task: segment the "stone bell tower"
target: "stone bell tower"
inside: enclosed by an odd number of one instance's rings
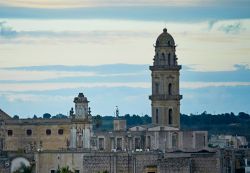
[[[74,98],[75,108],[75,118],[79,119],[83,119],[88,118],[89,114],[89,109],[88,105],[89,101],[88,102],[87,97],[84,96],[83,93],[79,93],[78,97],[76,97]]]
[[[149,67],[152,72],[152,95],[148,97],[151,101],[152,117],[152,123],[158,125],[165,126],[169,126],[173,127],[180,128],[180,100],[182,99],[182,95],[179,94],[179,73],[181,66],[177,62],[177,58],[175,52],[176,45],[172,36],[168,33],[165,27],[162,32],[158,37],[154,46],[155,48],[155,53],[153,65]]]

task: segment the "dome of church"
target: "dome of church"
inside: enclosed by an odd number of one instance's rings
[[[156,46],[163,47],[175,46],[175,43],[173,37],[168,33],[166,28],[163,29],[163,33],[161,33],[158,37],[156,41]]]

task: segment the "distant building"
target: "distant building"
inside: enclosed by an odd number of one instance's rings
[[[209,140],[209,145],[214,146],[212,147],[227,148],[243,148],[248,146],[248,141],[247,143],[246,137],[242,136],[225,135],[212,135]]]

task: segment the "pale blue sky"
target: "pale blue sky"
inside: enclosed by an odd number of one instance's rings
[[[72,101],[74,96],[79,92],[83,92],[90,98],[93,114],[112,115],[116,104],[120,107],[122,113],[150,114],[150,103],[148,99],[150,92],[150,72],[147,67],[152,63],[154,52],[153,45],[157,37],[162,31],[163,27],[167,27],[169,32],[175,39],[179,61],[184,67],[181,73],[181,91],[184,96],[181,106],[182,113],[193,113],[205,111],[212,112],[230,112],[249,111],[250,75],[249,69],[250,59],[250,1],[245,0],[235,1],[231,0],[209,1],[194,0],[182,1],[170,0],[172,1],[160,0],[153,1],[145,0],[139,0],[135,3],[129,0],[122,1],[96,0],[78,0],[74,1],[68,0],[44,0],[40,1],[32,0],[19,1],[15,0],[0,0],[0,108],[13,115],[18,114],[25,117],[35,114],[40,115],[45,112],[66,114],[73,105]],[[107,64],[129,64],[131,65],[109,65]]]

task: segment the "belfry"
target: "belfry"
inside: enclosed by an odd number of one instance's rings
[[[158,37],[154,46],[155,48],[155,54],[154,59],[153,66],[150,66],[152,81],[152,95],[149,97],[151,101],[152,117],[152,123],[158,125],[165,126],[169,126],[173,127],[180,128],[180,100],[182,99],[182,95],[180,95],[179,88],[179,78],[181,66],[177,64],[176,47],[175,42],[172,36],[168,33],[165,27],[162,32]]]

